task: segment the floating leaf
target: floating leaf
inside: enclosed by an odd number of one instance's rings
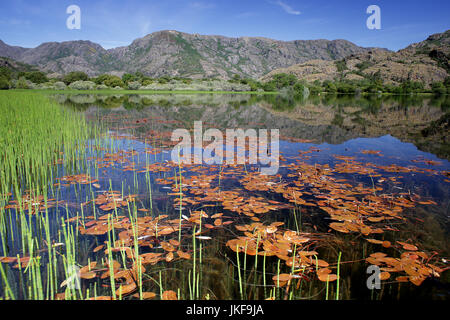
[[[389,272],[381,272],[379,276],[382,281],[389,279],[391,275],[390,274]]]
[[[119,296],[121,291],[122,296],[127,295],[135,291],[137,287],[135,282],[134,284],[134,282],[126,285],[121,285],[116,291],[116,295]]]
[[[177,252],[178,256],[184,259],[189,260],[191,259],[191,255],[188,253],[184,252],[180,250],[178,251]]]
[[[168,291],[164,291],[162,295],[162,299],[165,300],[178,300],[176,292],[175,292],[171,290],[166,290]]]
[[[332,282],[337,280],[338,278],[339,277],[335,274],[322,273],[318,274],[318,276],[319,280],[323,282]]]
[[[152,299],[156,297],[156,294],[153,292],[142,292],[142,299],[147,300]],[[133,295],[133,297],[138,298],[140,298],[140,294],[138,293],[137,293]]]

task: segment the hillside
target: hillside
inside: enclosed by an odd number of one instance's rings
[[[405,80],[420,81],[428,84],[438,81],[442,81],[450,75],[449,61],[450,57],[450,30],[443,33],[435,34],[429,37],[424,41],[411,45],[404,49],[395,52],[391,52],[384,50],[375,49],[362,53],[356,54],[352,54],[347,57],[333,61],[313,60],[283,68],[273,70],[259,80],[266,81],[272,79],[273,75],[280,73],[295,74],[298,78],[310,81],[338,80],[340,79],[357,80],[368,79],[376,77],[382,79],[384,83],[391,84],[398,84]]]
[[[4,68],[8,70],[12,74],[16,73],[23,72],[37,71],[37,68],[33,66],[20,62],[14,60],[10,58],[0,56],[0,68]]]
[[[35,65],[46,72],[63,74],[72,71],[82,71],[92,76],[104,73],[133,73],[139,71],[149,76],[156,77],[165,75],[197,78],[212,77],[227,79],[237,74],[243,77],[258,78],[275,69],[286,67],[313,59],[330,60],[341,59],[352,54],[359,54],[368,52],[371,48],[363,48],[345,40],[309,40],[281,41],[264,38],[251,37],[231,38],[222,36],[210,35],[189,34],[176,31],[159,31],[134,41],[128,46],[106,50],[99,45],[88,41],[72,41],[59,43],[55,42],[47,43],[31,49],[9,46],[0,41],[0,56],[5,56],[29,64]]]

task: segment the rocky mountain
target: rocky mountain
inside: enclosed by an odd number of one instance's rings
[[[5,68],[10,71],[9,72],[13,73],[26,72],[35,71],[39,70],[35,67],[21,62],[18,62],[10,58],[6,57],[0,57],[0,68]]]
[[[243,77],[258,78],[275,69],[286,67],[313,59],[326,60],[330,61],[343,58],[349,55],[367,53],[371,48],[363,48],[345,40],[309,40],[281,41],[264,38],[252,37],[231,38],[222,36],[210,35],[189,34],[176,31],[159,31],[134,41],[128,46],[106,50],[99,45],[88,41],[77,41],[44,43],[36,48],[29,49],[9,46],[0,41],[0,56],[6,56],[22,62],[35,65],[46,72],[63,74],[72,71],[83,71],[92,76],[104,73],[111,73],[140,72],[153,77],[166,75],[198,78],[205,77],[214,77],[227,79],[237,74]]]
[[[29,50],[29,49],[16,46],[10,46],[6,44],[1,40],[0,41],[0,56],[17,60],[23,53]]]
[[[271,71],[259,80],[265,81],[270,80],[276,73],[286,73],[295,75],[299,78],[309,81],[321,80],[319,81],[342,79],[359,80],[376,76],[380,77],[385,83],[397,84],[405,80],[420,81],[429,84],[433,82],[446,80],[444,79],[450,75],[450,29],[446,32],[432,35],[425,40],[419,43],[413,44],[404,49],[394,52],[383,50],[375,49],[356,54],[352,54],[342,59],[334,61],[314,60]]]

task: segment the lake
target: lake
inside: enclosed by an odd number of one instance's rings
[[[15,298],[28,299],[35,297],[63,298],[184,299],[280,299],[359,300],[448,299],[450,291],[447,260],[449,256],[450,159],[449,126],[450,98],[446,96],[356,96],[323,95],[302,99],[273,95],[225,94],[162,94],[128,95],[50,94],[50,99],[83,118],[98,131],[93,137],[79,142],[79,151],[72,153],[77,160],[70,164],[54,163],[45,202],[40,198],[24,210],[20,210],[13,192],[5,202],[1,250],[7,279]],[[279,130],[277,168],[274,175],[262,175],[260,163],[181,163],[170,157],[177,142],[170,138],[175,130],[184,129],[193,135],[196,122],[201,122],[203,130],[212,129],[225,133],[229,129]],[[18,255],[27,258],[39,256],[39,263],[24,274],[14,258]],[[75,287],[67,280],[73,271],[75,265],[79,280]],[[14,219],[28,221],[30,230],[23,237],[23,228]],[[256,148],[248,143],[242,153],[247,156]],[[30,292],[24,284],[31,282],[37,293]],[[28,211],[28,215],[19,219],[18,211]],[[239,150],[227,143],[223,149]],[[207,148],[208,143],[204,141],[199,150]],[[26,255],[22,248],[28,242]]]

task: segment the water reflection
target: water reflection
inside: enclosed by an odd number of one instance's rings
[[[217,128],[235,127],[237,125],[254,127],[256,122],[262,127],[279,128],[282,135],[296,139],[307,139],[319,143],[341,144],[346,141],[360,137],[372,138],[390,135],[404,142],[412,143],[421,150],[432,153],[443,159],[450,159],[449,126],[450,96],[428,96],[414,95],[396,96],[374,95],[366,96],[332,95],[326,94],[310,96],[306,99],[291,96],[275,95],[217,94],[163,94],[141,95],[88,95],[80,94],[78,95],[55,95],[54,97],[58,102],[80,111],[86,111],[89,115],[95,109],[99,114],[106,115],[112,112],[128,111],[127,115],[138,119],[141,112],[143,117],[154,113],[170,120],[175,120],[187,123],[201,119],[205,122],[214,123]]]

